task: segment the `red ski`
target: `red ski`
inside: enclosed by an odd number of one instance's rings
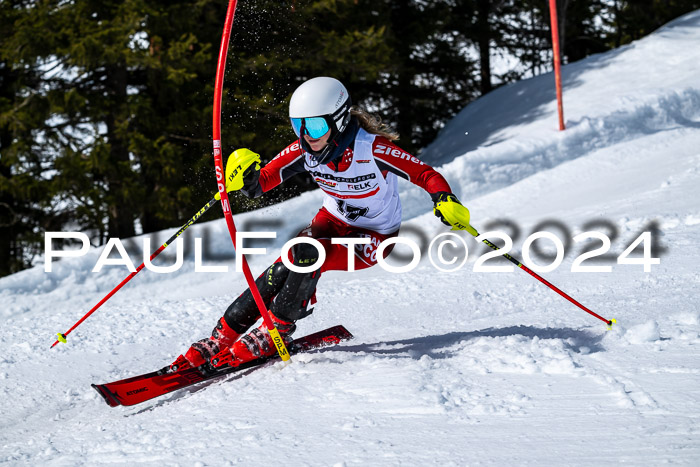
[[[237,367],[228,367],[217,370],[212,367],[210,369],[192,368],[169,373],[165,371],[167,367],[161,370],[122,380],[103,384],[92,384],[91,386],[97,390],[109,406],[114,407],[121,405],[126,406],[131,406],[197,383],[255,367],[272,360],[279,359],[278,355],[261,358],[242,364]],[[294,340],[287,348],[291,355],[319,348],[335,345],[343,341],[352,339],[353,335],[342,326],[338,325]]]

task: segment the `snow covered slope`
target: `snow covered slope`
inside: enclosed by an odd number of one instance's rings
[[[278,371],[279,364],[130,408],[109,409],[89,386],[161,367],[210,330],[227,306],[245,287],[242,274],[196,273],[190,254],[178,273],[162,275],[144,271],[58,347],[48,351],[56,332],[65,330],[126,275],[123,267],[107,267],[99,274],[90,273],[100,251],[79,259],[57,261],[51,274],[37,267],[0,280],[0,412],[0,461],[12,465],[258,465],[275,461],[290,465],[513,465],[700,464],[700,273],[697,266],[700,226],[700,12],[695,11],[632,45],[564,67],[564,91],[567,131],[557,132],[552,76],[546,75],[502,88],[465,108],[424,153],[444,174],[472,212],[473,224],[482,231],[495,219],[509,219],[522,230],[514,245],[519,254],[525,237],[543,220],[556,219],[574,235],[588,229],[615,232],[609,273],[573,273],[570,269],[582,246],[575,243],[559,268],[542,275],[599,314],[619,321],[612,331],[522,272],[482,273],[471,271],[482,248],[469,238],[470,260],[460,272],[440,273],[426,260],[407,274],[392,274],[379,268],[357,273],[327,273],[319,284],[316,313],[299,323],[299,335],[340,323],[356,335],[355,341],[325,351],[297,356],[294,363]],[[257,273],[276,256],[275,249],[313,217],[320,203],[320,193],[309,193],[280,205],[235,218],[238,225],[261,219],[279,219],[278,239],[267,244],[270,254],[251,262]],[[645,274],[641,266],[616,264],[614,260],[653,220],[658,224],[661,262]],[[428,195],[404,183],[405,231],[420,227],[430,237],[446,229],[432,217]],[[196,235],[226,240],[225,224],[214,222],[189,229]],[[211,251],[230,254],[226,241]],[[593,220],[608,226],[585,226]]]

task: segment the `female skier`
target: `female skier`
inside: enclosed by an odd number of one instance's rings
[[[469,223],[468,212],[461,204],[444,178],[432,168],[393,143],[399,136],[391,132],[374,117],[359,108],[351,106],[350,96],[341,82],[331,77],[317,77],[305,82],[296,89],[290,101],[289,116],[297,139],[260,170],[257,155],[245,149],[235,151],[230,157],[240,158],[243,172],[243,187],[239,190],[249,197],[256,198],[298,173],[308,172],[326,195],[322,207],[310,223],[299,235],[317,239],[323,246],[327,255],[323,265],[314,272],[302,273],[291,271],[279,259],[257,278],[256,284],[273,321],[285,343],[289,343],[296,326],[294,322],[311,314],[310,304],[314,303],[316,285],[323,272],[330,270],[348,270],[348,246],[331,242],[331,238],[369,238],[370,244],[355,245],[353,260],[355,271],[376,265],[376,250],[382,240],[398,235],[401,219],[401,205],[397,188],[397,175],[427,190],[435,205],[434,212],[444,224],[462,228]],[[218,367],[226,363],[236,366],[256,358],[275,354],[276,350],[264,324],[244,334],[261,317],[249,288],[229,306],[209,337],[195,343],[170,366],[172,370],[200,366],[216,358]],[[314,265],[319,257],[318,249],[307,243],[299,243],[290,250],[290,261],[297,267]]]

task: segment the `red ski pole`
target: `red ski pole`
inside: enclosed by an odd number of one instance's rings
[[[586,307],[534,272],[512,256],[504,252],[503,256],[521,269],[528,273],[551,289],[584,311],[604,322],[611,328],[612,324],[617,322],[614,318],[609,320],[604,318]],[[482,239],[483,244],[484,243],[494,250],[499,250],[499,248],[488,239]],[[475,231],[477,235],[471,234],[477,237],[479,233]]]
[[[58,339],[52,344],[51,349],[60,342],[67,343],[66,339],[69,334],[98,309],[137,274],[145,267],[145,260],[135,271],[130,274],[101,300],[68,330],[64,333],[58,333]],[[212,206],[220,199],[219,193],[203,207],[185,224],[171,237],[149,256],[151,261],[156,257],[168,246],[174,241],[188,228],[192,225]]]
[[[221,150],[221,112],[222,94],[224,77],[228,46],[233,23],[237,0],[230,0],[227,11],[218,60],[213,107],[213,149],[217,183],[223,211],[234,248],[237,248],[236,241],[236,230],[232,215],[226,185]],[[243,272],[256,304],[279,354],[284,362],[290,359],[289,353],[278,331],[274,325],[258,289],[246,259],[241,255],[241,264]]]

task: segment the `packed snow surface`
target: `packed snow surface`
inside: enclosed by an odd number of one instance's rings
[[[611,330],[520,270],[502,273],[473,272],[476,259],[486,248],[462,233],[470,249],[469,262],[458,272],[439,272],[425,257],[414,270],[399,275],[380,269],[326,274],[319,284],[315,314],[299,323],[298,336],[341,323],[354,333],[356,339],[333,348],[296,356],[292,365],[271,364],[243,376],[232,376],[131,407],[108,408],[90,386],[150,371],[169,363],[192,342],[208,335],[230,302],[247,287],[230,259],[206,260],[205,265],[230,266],[230,273],[195,273],[193,248],[186,248],[184,266],[172,275],[143,271],[68,337],[68,343],[49,350],[57,331],[65,331],[128,274],[124,266],[110,266],[92,274],[100,249],[80,258],[54,261],[51,274],[39,266],[0,280],[2,332],[0,336],[0,461],[12,465],[264,465],[513,465],[700,464],[700,273],[697,265],[700,224],[700,12],[695,12],[628,46],[563,67],[566,131],[558,132],[553,76],[545,75],[500,88],[465,108],[422,155],[442,172],[471,211],[474,227],[507,231],[514,239],[514,254],[520,258],[525,238],[534,230],[549,230],[571,246],[560,267],[541,275],[602,316],[618,320]],[[314,216],[322,196],[314,191],[274,207],[235,217],[239,226],[262,220],[271,221],[278,239],[260,243],[269,254],[250,257],[256,274],[278,255],[280,246]],[[417,187],[401,184],[405,233],[414,240],[418,228],[429,238],[447,230],[432,216],[430,198]],[[572,265],[583,249],[597,248],[601,241],[572,242],[573,236],[589,229],[612,237],[608,262],[584,261],[583,266],[611,266],[611,272],[571,272]],[[646,273],[642,265],[617,264],[615,259],[645,230],[653,232],[659,264]],[[190,227],[193,237],[208,235],[210,253],[224,255],[233,252],[223,220]],[[560,224],[541,227],[536,224],[553,219]],[[486,262],[492,266],[511,264],[499,259]],[[550,240],[537,242],[548,253]],[[160,243],[173,233],[161,232]],[[175,261],[172,253],[160,265]]]

